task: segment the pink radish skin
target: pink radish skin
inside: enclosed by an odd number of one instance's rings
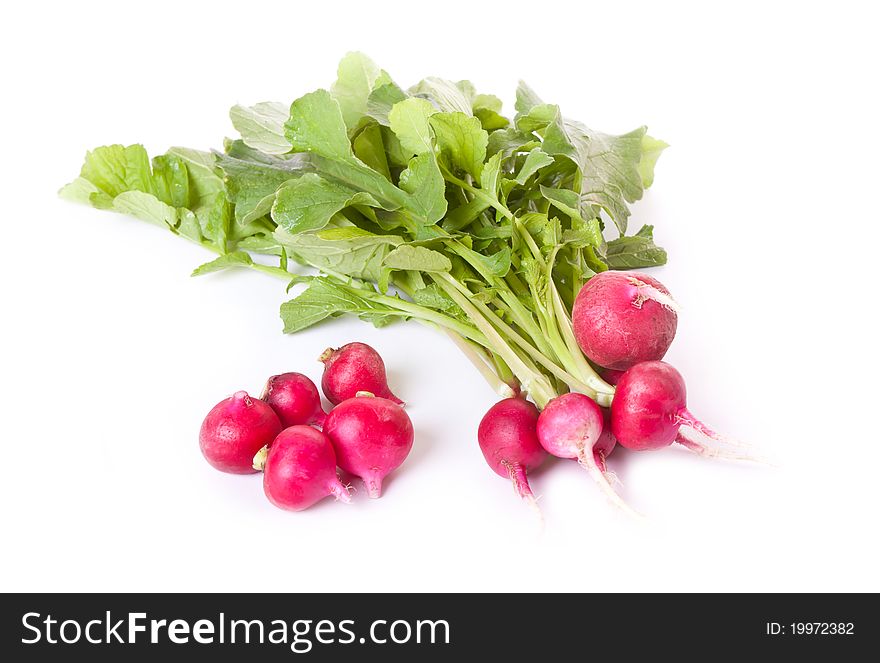
[[[413,426],[408,416],[400,406],[390,400],[365,394],[343,401],[327,415],[323,429],[332,442],[336,453],[339,467],[351,474],[359,477],[364,481],[369,497],[374,498],[380,497],[384,478],[403,463],[412,448],[414,436]]]
[[[592,361],[602,367],[617,370],[625,370],[640,362],[662,359],[674,338],[677,325],[677,306],[666,288],[657,280],[647,275],[635,272],[607,271],[593,276],[579,291],[572,308],[572,324],[575,337],[584,354]]]
[[[369,392],[378,397],[388,399],[401,406],[405,403],[391,392],[387,384],[385,364],[378,352],[368,345],[360,342],[353,342],[336,349],[328,348],[318,359],[325,364],[321,383],[323,392],[329,401],[335,405],[355,397],[358,392]]]
[[[263,471],[264,492],[271,503],[284,510],[301,511],[331,495],[344,502],[351,502],[348,490],[341,484],[336,475],[336,459],[334,450],[329,438],[320,431],[303,424],[287,428],[276,437],[269,448]]]
[[[478,442],[488,465],[500,476],[510,479],[517,495],[532,505],[537,505],[527,477],[528,473],[541,465],[547,457],[547,453],[540,445],[536,430],[539,414],[535,405],[521,398],[509,398],[500,401],[491,407],[481,420],[478,430]]]
[[[200,448],[205,458],[212,466],[221,471],[236,474],[244,474],[253,473],[252,459],[261,448],[272,441],[282,429],[281,421],[270,406],[261,400],[251,397],[244,391],[240,391],[218,403],[209,413],[203,422],[200,430],[199,439]]]
[[[690,443],[680,436],[680,428],[684,426],[697,431],[713,439],[719,439],[718,435],[693,416],[686,407],[686,387],[681,374],[669,364],[659,361],[650,361],[638,364],[629,369],[618,382],[611,408],[611,425],[613,435],[622,446],[635,450],[649,450],[662,448],[671,444],[679,438],[690,449],[695,443]]]
[[[537,434],[539,442],[549,453],[560,458],[577,459],[579,463],[597,483],[612,503],[625,511],[635,515],[631,508],[620,498],[605,475],[605,456],[615,444],[613,437],[603,436],[604,421],[602,409],[592,400],[583,394],[575,393],[568,393],[551,400],[542,411],[537,421]]]
[[[263,392],[261,399],[268,403],[276,413],[285,428],[296,425],[322,425],[326,415],[321,405],[320,395],[316,386],[308,377],[300,373],[290,372],[270,377]]]

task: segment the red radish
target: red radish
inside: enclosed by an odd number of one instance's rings
[[[218,470],[230,473],[243,474],[255,472],[251,460],[261,447],[270,443],[282,429],[281,421],[270,406],[261,400],[251,397],[244,391],[238,391],[232,396],[218,403],[209,413],[203,422],[200,430],[199,439],[200,448],[207,461]]]
[[[603,411],[593,400],[582,394],[576,393],[568,393],[551,400],[545,407],[537,420],[537,434],[540,444],[552,455],[562,458],[577,459],[579,463],[591,476],[615,505],[630,513],[634,513],[615,491],[605,474],[605,456],[615,444],[613,437],[603,436]]]
[[[686,407],[686,387],[681,374],[669,364],[659,361],[649,361],[637,364],[627,371],[618,382],[611,408],[612,433],[622,446],[636,450],[646,450],[662,448],[677,440],[696,451],[710,455],[721,455],[711,453],[697,443],[679,434],[682,427],[693,429],[713,439],[719,439],[718,435],[693,416]]]
[[[590,360],[602,367],[618,370],[626,370],[638,362],[662,359],[674,338],[677,325],[677,306],[666,288],[658,281],[647,275],[634,272],[607,271],[595,275],[581,288],[575,300],[572,311],[573,331],[579,346]]]
[[[541,465],[548,456],[539,443],[536,430],[539,413],[535,405],[521,398],[516,397],[502,400],[492,406],[483,417],[478,427],[478,441],[482,452],[491,469],[501,476],[510,479],[517,495],[532,505],[536,506],[536,500],[529,484],[527,474]]]
[[[324,370],[322,378],[322,389],[328,400],[335,405],[356,396],[358,392],[369,392],[378,397],[388,399],[400,405],[405,404],[391,392],[387,384],[385,365],[380,355],[369,345],[354,341],[337,349],[329,348],[322,353],[318,360],[324,363]]]
[[[321,405],[320,396],[316,386],[308,377],[300,373],[289,372],[270,377],[267,383],[261,398],[271,406],[278,416],[285,428],[296,425],[307,424],[322,425],[326,415]]]
[[[601,368],[599,371],[600,375],[605,381],[611,385],[616,385],[619,380],[625,372],[624,370],[618,370],[605,368]]]
[[[301,511],[330,495],[343,502],[351,502],[348,490],[341,484],[336,473],[336,457],[332,444],[325,434],[309,426],[297,425],[285,429],[272,442],[265,460],[263,482],[265,495],[277,507],[293,511]]]
[[[348,473],[360,477],[365,483],[369,497],[376,498],[380,496],[384,477],[402,464],[412,448],[414,433],[411,420],[400,406],[388,399],[375,396],[366,392],[362,392],[356,397],[343,401],[327,415],[323,429],[332,442],[336,453],[339,466]]]

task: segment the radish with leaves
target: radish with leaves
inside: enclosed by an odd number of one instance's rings
[[[579,292],[572,308],[573,331],[580,347],[589,359],[605,369],[625,370],[639,362],[662,359],[674,338],[677,325],[677,306],[666,288],[656,279],[642,273],[606,271],[592,277]]]
[[[743,446],[724,438],[694,416],[687,408],[685,383],[680,373],[669,364],[659,361],[637,363],[620,378],[611,410],[612,434],[622,446],[635,450],[650,450],[662,448],[677,442],[698,454],[710,457],[758,461],[756,457],[740,452],[731,452],[721,448],[708,445],[690,433],[692,431],[717,442]]]
[[[627,512],[635,514],[616,492],[605,474],[605,458],[615,444],[614,438],[607,435],[603,436],[604,419],[602,410],[593,400],[581,394],[569,393],[558,397],[550,402],[541,413],[537,422],[537,436],[542,446],[551,454],[561,458],[576,459],[600,487],[612,503]]]
[[[510,480],[517,495],[531,505],[536,507],[536,500],[528,480],[528,473],[541,465],[547,457],[547,453],[540,445],[536,430],[539,414],[535,405],[521,398],[503,399],[491,407],[481,420],[478,430],[478,442],[485,459],[492,470],[502,477]]]

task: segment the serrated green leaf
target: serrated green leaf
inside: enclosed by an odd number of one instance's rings
[[[341,210],[351,205],[379,206],[379,203],[368,194],[326,180],[318,175],[310,173],[288,183],[278,191],[271,212],[272,218],[278,225],[291,234],[319,230],[325,227],[333,216]]]
[[[521,151],[527,151],[540,146],[540,142],[536,140],[533,136],[526,134],[513,127],[494,131],[489,134],[487,149],[488,155],[493,155],[500,152],[504,158]]]
[[[411,97],[397,103],[392,107],[388,117],[391,130],[395,133],[403,148],[411,153],[416,155],[432,151],[432,135],[429,123],[429,117],[437,112],[431,103],[424,99]]]
[[[392,250],[404,241],[397,235],[375,235],[358,229],[332,234],[329,229],[318,234],[312,233],[292,234],[280,229],[275,231],[274,236],[286,249],[289,256],[301,263],[310,265],[325,272],[342,274],[354,278],[377,281],[381,278],[384,258]]]
[[[222,192],[217,192],[212,202],[200,206],[195,210],[194,214],[198,223],[198,227],[202,235],[210,240],[223,251],[227,250],[226,245],[231,223],[231,211],[226,195]]]
[[[602,244],[603,238],[600,225],[598,219],[594,219],[585,220],[581,218],[572,219],[572,227],[562,233],[562,237],[563,241],[571,244],[576,248],[584,248],[588,246],[598,247]]]
[[[411,195],[407,206],[429,225],[437,222],[443,217],[447,209],[447,202],[445,198],[445,182],[437,164],[435,156],[431,152],[415,156],[410,162],[409,167],[400,174],[400,187]]]
[[[516,91],[515,109],[519,115],[527,113],[535,106],[543,103],[540,98],[524,81],[520,80]]]
[[[122,192],[113,199],[113,210],[163,227],[176,228],[178,217],[177,209],[161,201],[152,194],[136,190]]]
[[[235,252],[223,255],[211,261],[200,266],[193,271],[191,276],[198,276],[228,269],[234,267],[249,266],[253,264],[251,257],[245,252],[241,251],[235,251]]]
[[[467,203],[453,209],[448,212],[442,222],[442,227],[449,232],[457,232],[463,229],[479,217],[482,212],[491,207],[491,203],[482,197],[476,197]]]
[[[554,159],[539,148],[535,147],[527,155],[514,180],[522,186],[525,186],[528,180],[541,169],[554,163]]]
[[[397,270],[412,270],[426,272],[449,272],[452,267],[451,260],[441,253],[425,247],[404,244],[389,252],[385,257],[383,263],[386,267]]]
[[[372,169],[378,172],[390,181],[391,177],[382,136],[381,127],[377,124],[373,124],[364,128],[353,140],[353,148],[355,156]]]
[[[391,82],[374,88],[368,97],[366,114],[375,120],[381,125],[386,127],[390,127],[390,122],[389,115],[392,108],[395,104],[407,98],[406,93],[398,86],[395,83]]]
[[[230,111],[230,118],[234,127],[240,134],[244,143],[252,148],[268,154],[276,155],[285,154],[291,151],[291,145],[285,135],[284,125],[289,116],[289,106],[276,102],[261,102],[249,107],[238,105],[232,107]]]
[[[556,189],[540,185],[540,191],[543,197],[550,202],[558,209],[567,215],[574,219],[581,219],[580,198],[576,192],[568,189]]]
[[[276,191],[286,183],[301,176],[308,168],[303,155],[297,155],[289,159],[282,159],[257,153],[242,144],[226,154],[219,155],[218,163],[225,176],[229,200],[235,205],[234,213],[236,221],[239,225],[245,225],[269,213],[274,202]]]
[[[378,68],[373,61],[361,52],[350,52],[340,61],[337,72],[337,79],[331,88],[331,94],[339,105],[343,119],[347,127],[353,128],[366,113],[370,94],[375,88],[391,82],[389,75]]]
[[[460,310],[456,303],[443,291],[436,284],[431,284],[421,289],[417,290],[413,293],[413,301],[418,304],[432,309],[454,314]]]
[[[88,180],[82,177],[78,177],[59,190],[58,195],[62,198],[69,201],[86,204],[91,204],[91,196],[94,194],[101,194],[100,189]]]
[[[663,141],[645,134],[642,138],[641,149],[641,156],[638,167],[639,174],[641,178],[643,187],[647,189],[653,184],[654,174],[654,168],[660,155],[669,145]]]
[[[153,189],[157,198],[174,207],[186,207],[190,204],[189,175],[185,162],[180,157],[165,154],[156,157],[152,160],[153,184]]]
[[[486,156],[488,136],[477,118],[458,112],[438,113],[429,117],[429,124],[433,128],[440,156],[448,168],[454,171],[464,171],[476,179],[479,179]]]
[[[371,300],[367,291],[360,291],[337,284],[325,278],[313,278],[306,290],[296,297],[282,305],[280,311],[285,333],[295,333],[329,318],[347,313],[356,315],[380,327],[396,318],[407,317],[400,312]]]
[[[516,127],[521,131],[526,133],[543,131],[548,125],[554,121],[559,112],[558,106],[551,104],[539,104],[534,106],[526,113],[517,115],[515,122]]]
[[[483,166],[481,174],[479,179],[483,190],[493,197],[497,197],[502,160],[501,154],[495,154],[487,160]]]
[[[608,266],[612,269],[632,269],[650,267],[666,264],[667,260],[667,255],[665,250],[655,244],[653,238],[653,226],[645,225],[635,236],[622,237],[609,241],[606,247],[605,256]]]
[[[413,95],[421,96],[430,100],[437,110],[444,112],[458,112],[468,116],[472,116],[472,106],[470,96],[471,90],[464,91],[460,85],[447,80],[435,77],[427,77],[408,90]]]
[[[152,194],[154,190],[149,157],[143,146],[138,144],[126,146],[116,144],[97,148],[87,154],[79,176],[89,181],[101,191],[113,198],[124,192],[137,191]]]
[[[285,136],[290,143],[293,150],[299,152],[309,152],[329,158],[347,160],[353,159],[352,149],[348,138],[346,126],[339,104],[326,90],[317,90],[294,101],[290,109],[290,115],[285,124]]]

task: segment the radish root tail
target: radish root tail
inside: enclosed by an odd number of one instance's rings
[[[594,456],[592,448],[580,450],[578,457],[578,462],[588,473],[600,487],[608,500],[616,507],[620,509],[625,513],[631,516],[640,519],[645,517],[642,514],[636,511],[625,502],[616,491],[609,480],[606,473],[601,469]]]
[[[330,492],[337,500],[346,503],[351,503],[350,489],[337,480],[331,487]]]
[[[753,463],[761,465],[773,466],[772,462],[759,455],[749,451],[747,446],[741,444],[730,449],[720,445],[712,445],[700,439],[690,431],[701,433],[704,432],[688,425],[682,425],[674,442],[705,458]]]
[[[530,486],[525,469],[520,463],[509,463],[504,460],[503,464],[507,471],[515,492],[536,514],[543,530],[544,521],[543,515],[538,505],[538,501]]]

